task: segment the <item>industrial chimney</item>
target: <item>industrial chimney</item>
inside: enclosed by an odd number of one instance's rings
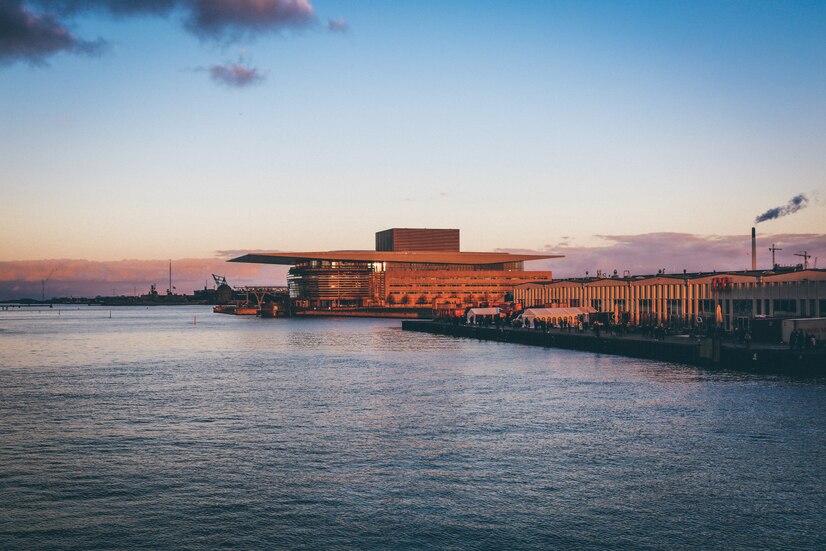
[[[756,232],[755,227],[751,227],[751,246],[752,268],[751,266],[752,271],[756,271]]]

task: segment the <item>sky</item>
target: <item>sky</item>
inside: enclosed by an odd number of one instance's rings
[[[553,1],[404,2],[287,0],[0,0],[0,298],[34,287],[55,267],[54,284],[69,294],[84,278],[100,282],[100,292],[164,281],[168,259],[193,261],[186,285],[195,285],[222,268],[242,281],[284,278],[279,268],[241,268],[223,263],[227,251],[371,249],[376,231],[392,227],[450,227],[462,230],[462,249],[559,252],[567,257],[541,265],[560,276],[579,275],[586,268],[655,271],[663,266],[732,269],[746,268],[750,227],[759,219],[760,252],[777,240],[782,263],[794,263],[798,249],[826,258],[826,3],[819,1],[637,2]],[[124,261],[134,262],[136,273],[127,281]],[[136,268],[150,266],[155,279]]]

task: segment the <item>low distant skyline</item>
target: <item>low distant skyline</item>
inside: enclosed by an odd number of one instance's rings
[[[318,250],[373,247],[373,232],[390,227],[460,227],[463,250],[541,250],[568,255],[550,267],[558,274],[573,274],[589,263],[612,269],[698,262],[705,246],[708,266],[725,261],[736,267],[738,256],[716,260],[715,240],[740,239],[763,214],[777,212],[756,224],[762,242],[789,235],[792,245],[825,256],[826,210],[826,5],[821,2],[587,2],[559,1],[378,3],[307,0],[7,0],[0,5],[0,161],[3,203],[0,219],[0,261],[6,265],[63,258],[105,264],[127,259],[150,262],[189,258],[209,264],[221,250]],[[646,246],[623,267],[610,255],[624,249],[623,235]],[[689,251],[677,246],[687,241],[704,245]],[[672,248],[650,245],[673,239]]]
[[[750,235],[718,236],[701,236],[673,233],[639,235],[601,236],[601,244],[585,247],[564,243],[537,250],[499,248],[498,252],[564,254],[565,258],[526,262],[528,270],[551,270],[556,278],[594,276],[600,271],[610,275],[615,270],[621,276],[626,270],[633,275],[653,274],[660,270],[670,273],[705,271],[747,270],[751,267]],[[148,293],[151,284],[156,284],[159,292],[164,293],[168,287],[169,260],[139,260],[97,261],[70,259],[49,259],[21,261],[0,261],[0,300],[24,298],[40,298],[44,289],[46,298],[59,297],[93,297],[99,295],[139,295]],[[214,287],[211,274],[225,275],[231,285],[285,285],[288,266],[229,263],[225,260],[244,254],[247,250],[216,251],[216,258],[189,258],[172,260],[174,292],[188,294],[197,289]],[[809,267],[825,268],[826,258],[818,257],[817,251],[826,250],[826,234],[784,234],[765,236],[757,234],[757,269],[769,269],[772,264],[771,246],[777,245],[776,260],[779,265],[795,265],[804,261],[795,254],[807,250],[811,255]],[[45,290],[41,285],[41,280],[46,280]]]

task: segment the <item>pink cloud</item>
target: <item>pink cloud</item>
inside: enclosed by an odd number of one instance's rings
[[[719,271],[751,269],[751,248],[750,235],[715,236],[663,232],[635,235],[602,235],[603,244],[594,246],[575,246],[566,241],[552,245],[547,245],[537,252],[563,254],[566,258],[529,263],[528,269],[548,269],[553,271],[556,278],[584,276],[587,270],[593,276],[598,269],[611,274],[615,268],[620,275],[626,270],[638,275],[655,273],[662,268],[669,273],[715,270]],[[777,264],[797,264],[802,260],[792,254],[804,250],[826,262],[826,234],[779,234],[757,236],[757,268],[767,269],[771,267],[771,253],[767,250],[774,242],[784,250],[777,256]]]
[[[117,294],[131,295],[148,293],[151,284],[155,283],[162,294],[168,286],[168,271],[169,265],[167,260],[145,260],[95,261],[67,259],[53,260],[11,261],[0,262],[0,299],[31,298],[41,298],[41,281],[54,271],[46,286],[46,297],[111,295],[113,287]],[[178,293],[189,293],[206,285],[211,288],[213,284],[211,274],[225,275],[231,285],[285,285],[287,267],[250,264],[231,264],[219,259],[173,259],[173,283]]]
[[[260,83],[265,78],[255,68],[251,68],[240,64],[229,64],[225,65],[213,65],[209,70],[211,78],[217,82],[232,87],[244,87]]]

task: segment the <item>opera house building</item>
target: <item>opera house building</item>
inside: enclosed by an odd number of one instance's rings
[[[502,302],[509,298],[515,286],[527,282],[552,281],[551,271],[525,271],[523,262],[558,257],[558,255],[536,255],[489,252],[460,252],[458,229],[434,229],[394,228],[376,233],[376,251],[354,250],[318,252],[288,252],[249,254],[230,260],[236,262],[291,265],[287,278],[290,297],[296,306],[306,308],[434,307],[446,303],[470,305]]]

